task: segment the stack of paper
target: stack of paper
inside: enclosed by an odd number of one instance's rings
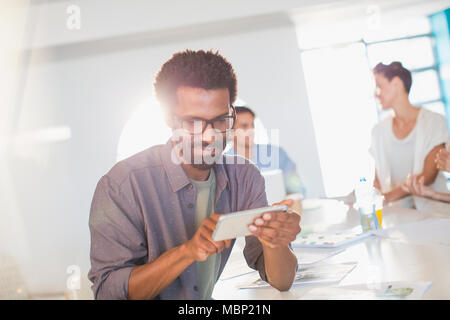
[[[349,273],[356,267],[357,263],[355,262],[347,262],[349,263],[333,264],[324,264],[302,267],[300,267],[296,274],[293,285],[315,285],[322,284],[335,283],[339,282]],[[248,288],[256,288],[267,287],[271,285],[259,278],[259,275],[256,279],[252,279],[248,283],[244,283],[237,286],[241,289]]]
[[[240,260],[231,261],[233,262],[228,261],[220,277],[220,280],[228,280],[242,275],[247,274],[254,272],[258,272],[248,266],[243,256]]]
[[[363,232],[361,226],[357,226],[357,227],[347,230],[331,232],[319,232],[303,235],[300,233],[296,240],[291,244],[296,247],[319,248],[333,248],[342,246],[368,237],[373,235],[373,232]]]
[[[294,254],[296,255],[298,262],[299,266],[309,266],[315,264],[331,257],[346,250],[342,248],[322,248],[318,249],[314,248],[299,248],[293,247]]]

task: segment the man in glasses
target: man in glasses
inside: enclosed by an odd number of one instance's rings
[[[89,224],[91,232],[91,268],[89,276],[96,299],[210,299],[214,286],[224,267],[235,240],[213,241],[211,236],[220,215],[236,211],[268,206],[264,188],[264,181],[257,168],[243,158],[222,155],[228,134],[233,128],[236,117],[232,104],[236,97],[236,77],[230,63],[218,53],[186,50],[175,54],[162,67],[155,79],[155,93],[165,112],[166,123],[173,129],[172,138],[164,145],[154,146],[116,164],[98,183],[92,203]],[[249,266],[259,271],[261,278],[280,290],[287,290],[291,287],[297,267],[297,260],[289,245],[300,231],[300,217],[294,211],[269,213],[257,219],[248,227],[253,235],[246,237],[244,255]]]

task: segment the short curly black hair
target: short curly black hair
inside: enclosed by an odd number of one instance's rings
[[[218,51],[214,52],[211,50],[207,51],[201,50],[195,51],[187,49],[176,53],[166,62],[163,65],[155,78],[154,87],[156,97],[164,108],[168,107],[172,108],[177,104],[176,91],[179,87],[184,86],[206,89],[206,90],[228,88],[231,104],[235,101],[237,94],[237,79],[233,67]]]

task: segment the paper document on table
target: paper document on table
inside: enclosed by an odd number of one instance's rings
[[[418,300],[422,298],[432,285],[432,282],[418,281],[405,282],[398,281],[394,282],[387,282],[369,285],[367,284],[363,284],[344,286],[321,287],[312,289],[298,299],[303,300]]]
[[[361,226],[358,226],[351,229],[340,231],[316,232],[304,235],[300,233],[297,238],[292,244],[295,247],[318,248],[333,248],[342,246],[368,237],[373,235],[373,232],[363,232]]]
[[[296,255],[299,265],[303,266],[307,266],[315,264],[336,255],[346,250],[343,248],[301,248],[293,247],[294,254]]]
[[[433,245],[450,246],[450,219],[440,219],[432,218],[409,223],[383,230],[383,229],[377,231],[375,235],[396,241],[406,243],[425,245]]]
[[[254,272],[256,273],[257,271],[248,267],[248,265],[244,258],[243,256],[241,260],[237,260],[230,262],[227,263],[220,277],[220,280],[226,280],[237,277],[242,275],[247,274]]]
[[[332,283],[336,283],[340,281],[357,266],[357,262],[346,262],[348,263],[332,264],[324,264],[309,266],[300,266],[294,279],[293,285],[299,285],[303,286],[310,285],[314,285]],[[246,283],[238,284],[238,288],[242,289],[249,288],[259,288],[271,286],[271,285],[259,278],[259,276]]]

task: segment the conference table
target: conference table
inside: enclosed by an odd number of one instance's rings
[[[446,222],[450,220],[450,213],[425,212],[414,209],[395,206],[388,206],[383,209],[382,228],[381,232],[386,232],[400,226],[419,225],[417,238],[414,234],[408,238],[397,238],[389,236],[371,236],[343,246],[344,250],[318,263],[334,264],[338,263],[357,262],[357,266],[338,283],[328,284],[334,286],[343,286],[380,283],[395,281],[405,281],[410,282],[421,281],[432,282],[430,289],[428,289],[421,299],[450,299],[450,243],[434,243],[425,239],[433,239],[433,230],[425,228],[421,231],[420,225],[433,220]],[[244,289],[239,289],[237,285],[251,281],[258,274],[246,265],[242,252],[244,245],[244,238],[238,238],[236,242],[227,264],[221,277],[217,282],[212,297],[216,299],[257,300],[300,299],[313,289],[324,285],[292,286],[290,290],[281,292],[272,287]],[[330,199],[304,200],[304,209],[301,214],[301,224],[302,232],[323,232],[345,230],[360,225],[360,217],[357,210],[341,201]],[[294,253],[301,256],[301,251],[306,249],[293,247]],[[312,250],[330,250],[320,248]]]

